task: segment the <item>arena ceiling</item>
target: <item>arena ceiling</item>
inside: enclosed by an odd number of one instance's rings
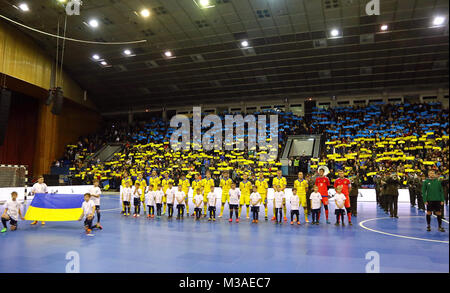
[[[368,17],[366,9],[367,0],[210,0],[210,8],[200,8],[198,0],[83,0],[80,16],[68,16],[66,37],[102,42],[128,41],[146,39],[146,43],[130,46],[89,45],[66,42],[64,67],[103,112],[160,106],[187,105],[214,102],[230,102],[281,98],[352,94],[376,94],[392,91],[448,88],[449,69],[448,0],[381,0],[381,15]],[[24,24],[53,34],[57,33],[57,18],[64,22],[65,12],[55,0],[0,0],[0,13]],[[56,39],[22,29],[26,33],[32,37],[54,57],[56,50]],[[111,66],[105,67],[91,59],[96,53]],[[22,2],[26,2],[31,10],[25,13],[16,7]],[[91,19],[98,19],[99,26],[95,29],[87,25]],[[436,16],[444,17],[442,25],[433,25]],[[139,13],[147,8],[151,15],[145,18]],[[175,58],[166,58],[163,53],[170,50]],[[125,56],[124,49],[129,49],[134,56]],[[337,29],[338,37],[332,37],[332,29]],[[244,40],[248,41],[248,48],[241,47]],[[381,25],[388,25],[384,32]]]

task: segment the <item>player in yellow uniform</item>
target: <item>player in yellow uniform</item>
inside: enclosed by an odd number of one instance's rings
[[[202,185],[204,189],[203,192],[204,213],[203,217],[206,217],[207,213],[207,205],[208,201],[207,197],[208,195],[211,191],[211,187],[214,187],[214,181],[211,177],[211,175],[210,171],[207,171],[206,174],[206,179],[205,177],[202,181]]]
[[[261,201],[264,205],[265,209],[265,220],[268,220],[268,216],[267,199],[267,195],[268,183],[266,179],[265,180],[264,175],[262,172],[259,174],[259,178],[256,180],[255,181],[255,186],[257,187],[257,191],[260,195],[261,197]]]
[[[300,202],[300,204],[303,208],[304,210],[305,220],[308,224],[307,209],[307,200],[306,195],[308,188],[308,182],[307,180],[303,178],[303,172],[299,172],[298,175],[298,179],[294,181],[294,186],[297,190],[297,194],[299,198]]]
[[[151,185],[153,186],[153,190],[151,191],[157,191],[158,189],[158,185],[162,184],[161,183],[160,177],[157,174],[156,170],[153,170],[151,175],[149,179],[149,185]]]
[[[125,171],[122,178],[124,178],[121,181],[121,187],[124,188],[126,187],[126,183],[130,184],[129,185],[129,186],[133,186],[133,181],[129,175],[127,171]],[[122,214],[125,213],[125,207],[122,203]]]
[[[142,194],[140,200],[143,205],[144,217],[146,213],[146,207],[145,196],[147,184],[146,180],[143,177],[143,173],[139,173],[138,176],[138,177],[135,182],[136,184],[136,182],[140,184],[140,189],[142,190]]]
[[[229,178],[229,173],[226,171],[224,171],[222,176],[223,176],[220,181],[219,187],[223,188],[222,189],[222,199],[221,212],[219,216],[220,219],[223,215],[223,212],[225,204],[229,199],[229,192],[231,188],[231,186],[233,182],[231,178]]]
[[[248,174],[244,174],[243,177],[243,181],[239,183],[240,194],[241,192],[239,211],[239,217],[241,214],[241,210],[243,205],[245,204],[247,208],[246,213],[246,218],[249,219],[250,196],[252,188],[252,184],[248,179]]]
[[[280,186],[280,191],[283,192],[284,192],[285,188],[286,188],[287,182],[285,177],[282,177],[282,171],[280,170],[277,171],[277,176],[273,178],[272,185],[274,187],[278,185]],[[286,211],[286,205],[284,202],[283,207],[284,217],[284,221],[287,222]],[[273,222],[276,219],[275,214],[275,207],[274,209],[274,215],[272,219]]]
[[[185,174],[182,174],[180,179],[178,185],[181,186],[182,190],[185,194],[186,212],[188,216],[189,214],[189,206],[188,196],[190,185],[190,183],[189,179],[187,179]]]
[[[161,181],[162,189],[164,193],[163,198],[163,216],[166,212],[167,200],[166,191],[168,190],[170,182],[171,183],[173,184],[173,180],[169,177],[169,172],[166,172],[165,171],[163,180]]]
[[[195,196],[195,192],[197,189],[202,190],[203,188],[203,182],[202,182],[200,174],[196,174],[195,176],[195,180],[193,181],[191,186],[194,192],[193,196]],[[192,216],[195,216],[195,213],[193,213]]]

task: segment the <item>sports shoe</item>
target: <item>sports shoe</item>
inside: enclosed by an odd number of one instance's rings
[[[271,218],[272,221],[275,221],[276,219],[275,215],[274,217]]]
[[[255,223],[255,220],[252,220],[252,223]]]
[[[4,233],[7,232],[7,228],[4,228],[0,230],[0,233]]]
[[[295,223],[292,221],[289,223],[292,225]]]
[[[86,229],[86,234],[89,234],[93,231],[91,229]]]
[[[327,220],[326,223],[328,224],[332,224]]]
[[[150,214],[146,216],[148,217],[146,218],[149,218],[150,220],[151,216]]]
[[[236,221],[236,223],[239,223],[239,218],[237,218]]]
[[[268,217],[266,215],[265,217],[265,221],[268,221]]]
[[[337,222],[336,221],[335,226],[339,226],[340,224],[341,223]]]
[[[287,222],[287,217],[284,217],[284,222]]]
[[[347,223],[351,226],[353,225],[352,222]]]
[[[297,220],[297,225],[301,225],[302,224],[298,221]]]
[[[230,224],[232,222],[232,218],[230,218],[229,220]]]
[[[140,217],[139,213],[137,216],[138,217]]]
[[[309,222],[308,218],[305,218],[305,222],[308,223],[309,223]]]
[[[345,226],[345,224],[346,223],[342,222],[342,226]]]
[[[41,225],[44,226],[45,224],[44,220],[42,223],[41,221]]]
[[[255,220],[255,223],[258,223],[258,220]]]
[[[428,225],[426,230],[429,232],[431,231],[431,227],[429,226]]]
[[[222,218],[223,216],[223,214],[222,213],[217,217]]]
[[[213,218],[213,222],[217,221],[215,220],[217,219]]]
[[[103,229],[103,228],[98,222],[96,226],[96,227],[101,230]]]
[[[36,225],[37,223],[37,221],[34,221],[30,224],[32,225]]]
[[[248,216],[246,216],[246,219],[250,219],[250,217]]]
[[[209,217],[208,221],[212,221],[211,217],[210,219]]]
[[[133,214],[133,217],[136,218],[138,216],[135,214]]]
[[[441,232],[445,232],[445,229],[443,227],[439,227],[438,231],[439,230]]]

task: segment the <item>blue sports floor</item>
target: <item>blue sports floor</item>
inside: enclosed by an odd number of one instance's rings
[[[410,208],[409,204],[399,204],[399,219],[388,218],[374,203],[360,203],[353,226],[335,227],[334,206],[329,213],[332,224],[326,225],[323,212],[320,226],[305,224],[301,213],[302,226],[276,225],[272,221],[264,222],[263,211],[260,224],[251,224],[244,218],[240,223],[230,223],[224,218],[212,223],[206,221],[196,222],[190,217],[181,222],[175,220],[169,221],[165,218],[149,220],[145,218],[125,218],[120,214],[118,195],[102,196],[102,231],[94,230],[94,236],[89,236],[84,233],[82,222],[63,222],[32,226],[27,222],[19,221],[19,229],[14,232],[9,231],[0,235],[0,273],[65,273],[67,263],[66,254],[72,250],[79,255],[81,273],[138,272],[144,273],[159,272],[195,273],[206,272],[303,273],[325,273],[364,273],[371,259],[366,259],[366,254],[373,250],[379,254],[380,273],[449,272],[449,222],[444,222],[445,233],[438,232],[436,218],[432,218],[432,232],[425,232],[426,222],[424,213]],[[269,217],[273,213],[269,207]],[[228,215],[226,206],[224,215]]]

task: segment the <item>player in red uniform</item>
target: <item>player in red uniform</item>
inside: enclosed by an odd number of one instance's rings
[[[330,186],[330,182],[328,178],[329,177],[324,176],[324,169],[319,169],[319,177],[317,177],[315,181],[315,185],[318,186],[318,192],[321,194],[322,198],[322,202],[324,206],[327,224],[331,224],[328,220],[329,211],[328,210],[328,187]],[[320,220],[320,211],[318,215],[318,220]]]
[[[350,204],[349,193],[351,189],[351,183],[349,179],[345,178],[345,175],[343,170],[339,170],[338,173],[339,178],[335,180],[334,186],[335,190],[338,186],[342,186],[342,190],[341,192],[345,195],[346,199],[344,205],[346,209],[347,215],[348,217],[349,225],[352,225],[351,218],[352,212],[351,214]]]

